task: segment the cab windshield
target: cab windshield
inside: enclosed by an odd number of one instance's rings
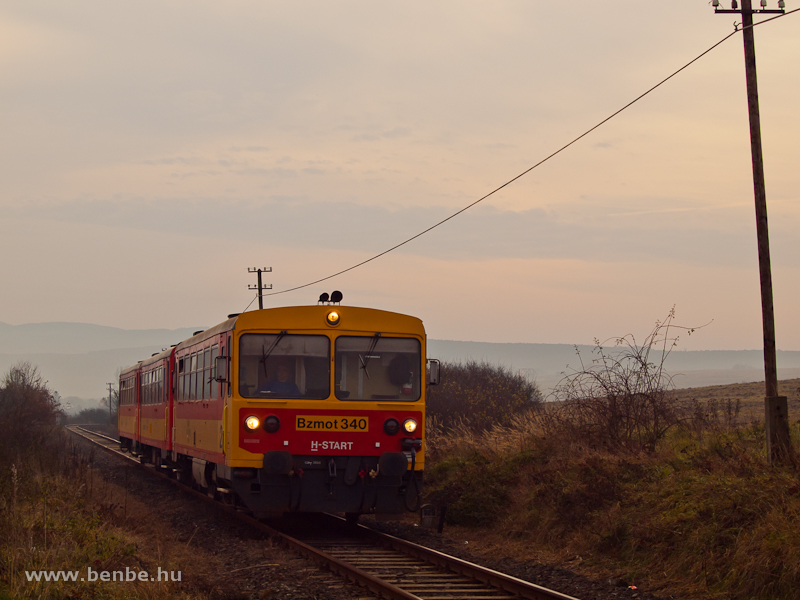
[[[344,336],[336,338],[335,347],[335,396],[341,400],[388,400],[415,401],[419,399],[421,394],[421,352],[419,340],[409,338],[394,338],[377,335],[369,337],[358,337]]]
[[[330,342],[327,336],[297,335],[281,334],[245,334],[241,336],[239,344],[239,392],[242,397],[251,398],[296,398],[319,399],[329,398],[330,392]]]

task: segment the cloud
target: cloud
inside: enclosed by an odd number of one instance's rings
[[[497,259],[575,259],[599,262],[642,261],[689,263],[712,265],[742,265],[755,261],[749,220],[737,226],[714,227],[714,220],[694,218],[692,212],[715,212],[706,207],[691,210],[687,207],[626,213],[625,208],[586,204],[569,211],[534,209],[519,211],[502,210],[489,205],[476,207],[401,248],[397,252],[448,260],[467,261]],[[93,202],[76,201],[48,206],[25,205],[10,209],[9,216],[91,224],[241,240],[269,240],[269,244],[291,247],[345,250],[378,253],[408,238],[448,216],[452,212],[443,206],[382,206],[286,197],[236,203],[211,199],[146,201],[139,199]],[[773,226],[778,249],[792,244],[793,218]],[[637,205],[665,205],[664,199],[640,199]],[[738,221],[725,208],[716,211],[722,220]],[[295,176],[294,171],[279,172],[273,175]],[[778,252],[779,262],[789,258]]]
[[[36,321],[59,309],[65,321],[100,307],[124,319],[130,310],[179,286],[186,298],[168,300],[180,320],[187,305],[201,314],[208,309],[208,286],[198,295],[212,253],[220,274],[266,254],[299,279],[340,261],[347,266],[402,242],[515,176],[600,121],[728,33],[731,25],[701,3],[643,3],[637,11],[619,10],[624,3],[437,3],[314,2],[311,10],[296,3],[196,1],[193,5],[143,0],[134,9],[116,3],[9,0],[0,10],[0,88],[3,94],[0,196],[0,252],[20,258],[10,265],[2,307]],[[742,102],[741,47],[731,40],[575,145],[485,202],[352,275],[367,292],[393,297],[399,278],[376,279],[375,272],[402,273],[403,286],[422,285],[394,305],[395,310],[434,310],[448,291],[478,279],[490,291],[484,307],[506,319],[508,335],[516,335],[533,296],[550,301],[543,324],[559,332],[592,302],[602,322],[613,312],[628,320],[631,301],[641,306],[665,297],[702,298],[711,312],[728,302],[735,329],[744,310],[742,272],[757,272],[746,105]],[[786,67],[800,52],[791,18],[769,23],[759,41],[759,76],[775,273],[790,272],[798,254],[797,152],[800,79],[786,76]],[[142,296],[109,301],[105,290],[121,266],[139,270],[127,293]],[[471,288],[467,319],[450,306],[435,317],[469,324],[477,291]],[[797,276],[776,277],[776,297],[795,298]],[[68,287],[75,302],[35,302],[56,291],[63,301]],[[186,254],[180,269],[162,257]],[[51,254],[62,280],[50,282]],[[497,317],[485,322],[485,333],[498,332]],[[240,284],[212,287],[223,296]],[[547,268],[559,285],[542,284]]]

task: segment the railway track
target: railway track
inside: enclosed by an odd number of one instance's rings
[[[205,494],[177,483],[169,472],[157,472],[150,466],[141,465],[147,470],[176,483],[180,489],[204,501],[213,503],[217,508],[259,530],[312,560],[319,565],[351,581],[362,585],[381,598],[403,600],[495,600],[519,598],[531,600],[578,600],[571,597],[463,560],[362,526],[348,527],[343,519],[330,515],[303,515],[302,519],[296,517],[270,526],[228,506],[215,502]],[[68,430],[113,454],[139,465],[139,459],[119,449],[119,441],[79,426],[70,426]]]
[[[125,452],[121,452],[119,439],[108,436],[85,428],[79,425],[72,425],[65,427],[68,431],[104,448],[104,449],[125,459],[139,463],[137,458]]]
[[[329,515],[321,515],[297,527],[281,528],[295,539],[318,551],[329,560],[334,560],[355,571],[363,578],[373,578],[386,587],[379,592],[382,597],[409,600],[490,600],[520,598],[535,600],[577,600],[571,597],[437,551],[362,526],[348,528],[343,519]],[[359,581],[347,574],[354,581]]]

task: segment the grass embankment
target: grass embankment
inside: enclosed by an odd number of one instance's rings
[[[118,493],[110,498],[106,483],[91,469],[91,457],[70,444],[64,432],[56,430],[46,446],[31,449],[3,470],[0,511],[0,598],[145,598],[157,600],[164,598],[189,598],[184,583],[191,578],[192,572],[186,568],[192,562],[188,551],[182,556],[165,547],[156,552],[124,527],[124,496]],[[130,579],[143,571],[156,577],[159,568],[176,576],[181,570],[183,583],[172,581],[118,581],[123,578]],[[78,572],[76,581],[49,580],[43,575],[38,582],[32,573]],[[100,579],[102,572],[117,573],[118,580],[107,582]],[[191,598],[206,597],[192,589]],[[90,581],[89,568],[93,571],[96,581]]]
[[[477,547],[495,557],[548,559],[565,563],[593,576],[617,576],[628,582],[677,597],[748,599],[796,599],[800,588],[800,482],[797,466],[767,466],[763,424],[739,426],[727,419],[716,419],[714,428],[673,428],[652,453],[613,452],[589,447],[582,439],[563,439],[548,433],[541,412],[515,418],[514,425],[477,435],[463,426],[444,433],[433,426],[428,432],[429,465],[426,473],[427,501],[439,506],[446,505],[451,532],[480,540]],[[797,422],[790,427],[795,448],[800,437]]]
[[[172,543],[142,531],[149,521],[146,516],[127,515],[127,490],[120,490],[102,480],[93,468],[94,456],[73,445],[57,423],[63,416],[60,406],[35,367],[22,362],[10,370],[0,382],[0,600],[7,598],[146,598],[154,600],[191,597],[201,599],[209,596],[196,587],[204,579],[197,573],[202,569],[185,545]],[[158,568],[168,573],[171,581],[141,581],[141,572],[158,577]],[[182,583],[173,580],[179,571]],[[63,579],[68,574],[75,580]],[[104,581],[104,574],[112,581]]]

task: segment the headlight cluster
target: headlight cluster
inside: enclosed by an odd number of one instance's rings
[[[277,432],[280,427],[280,421],[277,416],[272,415],[265,419],[264,427],[267,432],[272,433]]]
[[[387,435],[396,435],[400,429],[400,424],[397,419],[391,418],[385,421],[384,426],[384,430]],[[407,433],[410,434],[415,432],[417,428],[417,422],[413,419],[408,418],[404,421],[402,425],[403,430]]]
[[[271,415],[264,420],[264,429],[270,433],[274,433],[278,431],[280,427],[280,421],[277,416]],[[259,418],[255,416],[248,416],[244,422],[247,429],[254,431],[258,429],[261,424],[261,422]]]

